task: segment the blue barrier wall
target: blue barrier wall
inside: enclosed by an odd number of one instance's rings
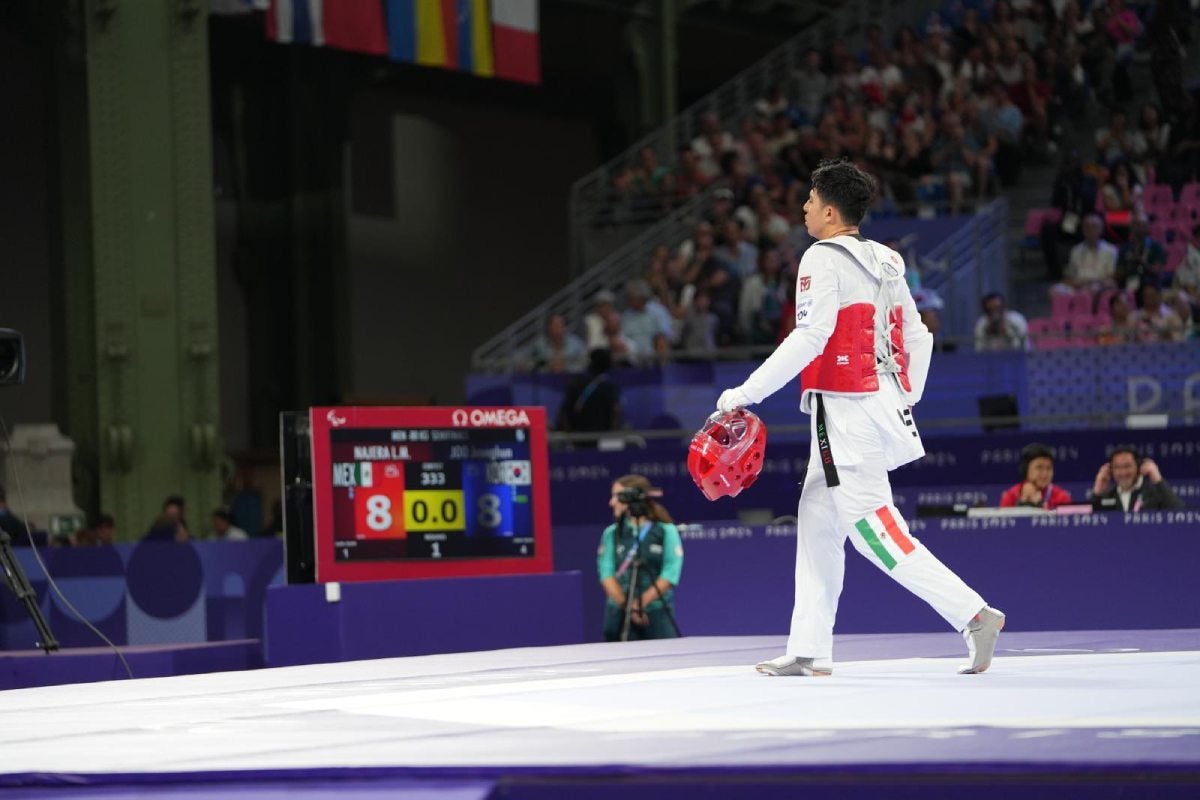
[[[1034,416],[1090,413],[1153,414],[1177,410],[1196,413],[1190,424],[1200,419],[1200,343],[1188,342],[1175,345],[1131,345],[1084,351],[1065,349],[1037,351],[1028,355],[1024,368],[1028,390],[1022,409]],[[1086,427],[1083,423],[1068,419],[1055,422],[1052,427],[1063,429]],[[1080,357],[1086,352],[1092,357]]]
[[[555,574],[545,575],[342,584],[340,598],[331,602],[324,586],[281,586],[282,552],[278,542],[163,544],[48,552],[50,567],[73,602],[116,642],[140,644],[214,641],[266,637],[269,665],[551,644],[600,639],[604,598],[596,577],[596,550],[604,520],[596,524],[554,526]],[[1194,565],[1200,561],[1200,510],[990,519],[954,518],[910,521],[912,532],[989,600],[1007,612],[1013,630],[1200,627],[1200,605],[1194,597]],[[728,522],[683,527],[684,571],[677,597],[679,622],[687,635],[785,634],[791,605],[795,526],[747,526]],[[843,633],[945,630],[943,621],[851,550],[837,631]],[[77,622],[71,622],[45,597],[45,583],[27,551],[20,558],[40,595],[44,614],[64,646],[99,646],[99,642]],[[34,626],[8,593],[0,607],[0,649],[32,649]],[[120,574],[113,567],[140,561]]]
[[[1074,498],[1082,501],[1098,470],[1116,445],[1131,445],[1156,460],[1167,480],[1180,488],[1186,502],[1195,499],[1195,482],[1200,480],[1200,427],[1153,430],[1094,431],[1084,437],[1077,432],[1037,433],[1006,431],[987,435],[925,437],[926,457],[891,473],[892,484],[902,507],[915,509],[918,494],[961,492],[985,495],[990,502],[998,502],[999,492],[1017,482],[1020,451],[1026,444],[1037,440],[1051,447],[1056,457],[1055,481],[1071,488]],[[737,497],[708,502],[695,487],[686,469],[686,441],[658,441],[654,447],[611,452],[583,451],[553,453],[551,460],[552,515],[556,525],[597,523],[609,514],[607,503],[612,483],[619,475],[641,473],[666,492],[662,502],[676,518],[685,522],[738,519],[740,512],[762,508],[772,516],[796,514],[800,484],[808,462],[808,442],[777,442],[769,433],[765,464],[757,483]]]
[[[258,539],[244,542],[143,543],[72,549],[43,549],[39,551],[63,593],[86,619],[117,644],[166,644],[260,638],[263,634],[263,611],[268,586],[284,583],[281,540]],[[39,598],[41,613],[63,647],[100,646],[98,638],[49,592],[46,579],[30,548],[15,548],[16,555]],[[32,649],[38,636],[25,609],[6,588],[0,588],[0,650]]]
[[[1180,344],[1141,345],[1052,351],[983,353],[961,352],[934,354],[926,395],[916,410],[918,422],[940,433],[983,433],[979,418],[979,397],[1014,394],[1020,411],[1027,416],[1150,413],[1192,410],[1200,420],[1200,343]],[[713,410],[717,396],[724,389],[741,384],[759,361],[671,364],[662,368],[614,371],[613,378],[622,386],[624,416],[634,429],[696,429]],[[476,374],[467,377],[467,402],[480,405],[544,405],[553,419],[561,403],[568,377],[561,375],[508,375]],[[799,382],[792,382],[754,410],[770,425],[798,425],[808,420],[798,413]],[[1070,419],[1025,426],[1033,431],[1087,425]],[[1184,424],[1178,414],[1173,423]]]
[[[1200,628],[1200,605],[1195,596],[1195,564],[1200,562],[1200,510],[1132,514],[1052,515],[1036,518],[914,520],[910,530],[953,570],[1008,616],[1008,630]],[[685,551],[682,577],[676,596],[678,622],[685,635],[787,634],[794,584],[795,526],[691,525],[681,532]],[[847,546],[844,589],[837,619],[836,633],[879,633],[948,630],[943,619]],[[592,579],[584,616],[589,641],[601,641],[604,596],[596,578],[596,548],[602,528],[594,526],[562,526],[555,529],[555,555],[558,569],[579,569]]]
[[[268,593],[265,662],[270,667],[300,664],[577,643],[584,641],[582,575],[577,571],[561,571],[552,574],[344,583],[337,588],[336,599],[331,599],[324,585],[277,586]]]
[[[910,238],[910,246],[903,251],[907,259],[915,252],[920,258],[927,255],[973,218],[969,215],[947,215],[929,219],[914,219],[910,217],[869,217],[862,226],[862,232],[870,238],[882,242],[892,239],[902,240]]]

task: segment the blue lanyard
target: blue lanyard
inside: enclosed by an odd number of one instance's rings
[[[617,578],[621,577],[629,566],[636,555],[640,545],[649,531],[653,527],[651,522],[645,522],[642,526],[639,535],[622,562],[615,574]]]
[[[584,405],[590,396],[606,378],[606,373],[601,373],[592,379],[585,387],[582,391],[574,404],[574,408],[577,413],[581,412]]]

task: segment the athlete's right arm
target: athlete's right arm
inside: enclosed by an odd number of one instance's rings
[[[822,353],[835,327],[840,304],[841,284],[841,271],[838,264],[847,258],[833,248],[814,244],[805,253],[799,265],[796,292],[796,327],[767,359],[749,377],[740,388],[752,403],[759,403],[792,380],[814,359]]]

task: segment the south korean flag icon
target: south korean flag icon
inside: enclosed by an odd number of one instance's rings
[[[499,462],[498,471],[500,480],[498,482],[504,485],[515,486],[526,486],[531,485],[531,462],[527,460],[508,460]]]

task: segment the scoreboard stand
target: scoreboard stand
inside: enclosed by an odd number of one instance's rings
[[[487,648],[467,645],[518,646],[582,641],[582,591],[578,572],[553,576],[545,409],[538,407],[313,407],[306,412],[281,414],[285,556],[288,586],[272,589],[268,599],[267,648],[273,663],[308,663],[288,659],[312,657],[302,639],[324,640],[331,659],[448,651],[413,647]],[[547,607],[559,608],[561,620],[546,621]],[[535,636],[524,628],[541,628]]]
[[[267,591],[264,660],[269,667],[564,644],[576,644],[586,642],[583,614],[583,582],[579,570],[562,573],[276,586]]]

